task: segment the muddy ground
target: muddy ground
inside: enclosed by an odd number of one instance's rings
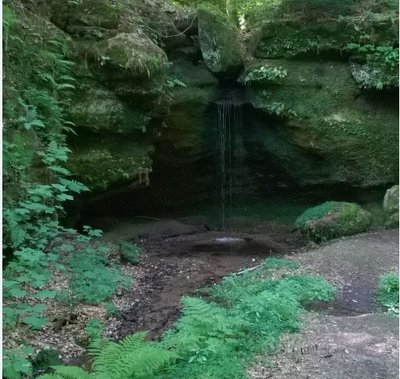
[[[261,233],[227,233],[208,231],[201,227],[189,226],[173,222],[168,222],[161,225],[157,225],[158,233],[147,234],[141,226],[135,227],[135,235],[129,235],[129,224],[121,227],[125,239],[137,241],[142,241],[144,251],[134,276],[136,283],[134,291],[130,294],[124,295],[128,297],[127,303],[133,304],[123,311],[118,322],[110,326],[109,330],[113,337],[120,338],[133,332],[144,330],[149,331],[149,338],[156,339],[178,319],[181,307],[180,298],[184,295],[189,295],[194,293],[198,290],[218,282],[227,275],[258,264],[267,257],[294,253],[303,247],[304,243],[299,234],[285,227],[270,227]],[[116,234],[115,230],[105,235],[106,240],[113,241],[121,235],[121,230]],[[228,240],[220,239],[228,236]]]

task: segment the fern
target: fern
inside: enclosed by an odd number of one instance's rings
[[[96,340],[90,345],[89,353],[93,358],[91,377],[98,379],[161,378],[200,379],[207,378],[230,379],[244,379],[246,375],[245,368],[256,354],[266,350],[271,351],[277,347],[282,333],[299,329],[299,317],[304,310],[301,303],[315,299],[327,301],[333,299],[334,290],[320,277],[287,275],[288,270],[296,269],[297,265],[291,261],[272,259],[265,261],[257,270],[225,278],[221,284],[214,286],[211,292],[211,301],[190,297],[182,298],[183,312],[174,329],[166,332],[161,342],[149,342],[145,340],[145,333],[138,333],[127,337],[119,343],[106,340]],[[60,379],[65,378],[57,367],[54,377]],[[75,379],[87,378],[87,376],[70,377]],[[282,277],[279,277],[277,270],[282,270]],[[272,279],[272,272],[277,279]],[[79,376],[84,374],[79,370]]]
[[[55,373],[53,374],[46,374],[39,377],[39,378],[44,379],[91,379],[94,377],[93,376],[89,374],[82,369],[78,367],[70,366],[54,366]]]
[[[278,346],[279,336],[284,332],[297,330],[300,325],[298,319],[303,310],[302,303],[314,299],[318,299],[327,301],[333,298],[333,288],[320,278],[307,276],[289,276],[272,280],[271,275],[272,270],[283,269],[284,273],[297,267],[294,263],[286,260],[280,261],[275,259],[265,261],[257,270],[239,275],[228,276],[221,284],[213,286],[211,293],[213,303],[195,298],[183,298],[182,303],[184,304],[183,315],[176,325],[176,329],[166,333],[161,345],[176,352],[179,357],[176,365],[162,378],[211,378],[226,379],[246,377],[244,368],[252,356],[264,350],[272,350]]]
[[[87,379],[91,378],[102,379],[107,379],[152,378],[158,373],[171,364],[175,358],[175,354],[159,346],[158,344],[145,341],[146,333],[137,333],[127,337],[118,343],[107,340],[95,340],[88,349],[89,353],[94,359],[92,364],[93,372],[89,373],[77,367],[63,366],[58,366],[54,367],[55,373],[50,376],[41,375],[39,379],[53,378],[60,379]]]

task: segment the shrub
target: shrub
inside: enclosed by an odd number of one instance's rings
[[[388,312],[396,314],[399,314],[399,275],[396,273],[388,273],[388,274],[381,276],[379,282],[377,294],[377,298],[378,302],[388,309]]]
[[[133,264],[138,264],[140,261],[140,256],[142,252],[142,248],[140,245],[131,243],[129,242],[124,241],[119,244],[120,249],[120,253],[123,258],[127,261]]]
[[[166,332],[161,342],[144,342],[144,334],[136,334],[128,337],[120,343],[97,340],[89,351],[94,355],[93,372],[90,374],[78,368],[56,367],[54,376],[44,376],[40,379],[114,378],[118,379],[133,378],[196,378],[241,379],[246,378],[245,367],[253,358],[255,354],[276,348],[282,333],[296,330],[300,327],[299,317],[304,311],[302,304],[312,300],[330,301],[334,296],[334,289],[322,277],[290,275],[289,271],[297,268],[296,263],[286,260],[268,259],[257,270],[247,271],[240,275],[231,275],[225,278],[222,283],[212,286],[209,300],[192,297],[183,297],[183,315],[178,321],[175,328]]]

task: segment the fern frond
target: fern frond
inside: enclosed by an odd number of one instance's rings
[[[146,376],[147,377],[152,375],[173,361],[176,356],[175,354],[152,343],[145,340],[146,333],[142,332],[128,336],[118,343],[113,342],[106,340],[97,340],[92,343],[89,349],[89,354],[95,358],[92,366],[96,375],[96,379],[106,378],[121,379]]]
[[[132,352],[128,354],[124,354],[121,358],[120,365],[123,374],[121,378],[127,378],[131,376],[140,377],[144,376],[147,377],[158,372],[162,368],[170,364],[176,356],[172,352],[147,344],[149,345],[136,352]]]
[[[72,366],[54,366],[53,368],[55,371],[56,378],[61,379],[93,379],[93,376],[89,374],[81,368],[80,367]],[[43,379],[41,376],[39,379]]]
[[[140,349],[145,347],[146,343],[144,340],[146,333],[137,333],[132,335],[127,336],[124,340],[119,343],[109,341],[102,349],[99,344],[100,350],[98,350],[93,363],[93,367],[96,372],[103,373],[108,372],[116,377],[121,369],[121,360],[125,362],[125,366],[122,365],[126,370],[128,364],[124,358],[127,354],[133,353],[137,354]]]
[[[145,346],[146,344],[145,338],[147,334],[147,332],[140,332],[133,334],[126,337],[120,342],[121,350],[124,351],[133,351],[138,350]]]

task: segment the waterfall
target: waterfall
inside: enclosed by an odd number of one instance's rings
[[[219,145],[219,159],[220,195],[221,217],[221,229],[225,231],[226,217],[227,212],[231,212],[233,207],[234,188],[236,175],[235,168],[237,164],[237,142],[241,124],[241,105],[228,100],[225,100],[218,102],[218,117],[217,121]]]

